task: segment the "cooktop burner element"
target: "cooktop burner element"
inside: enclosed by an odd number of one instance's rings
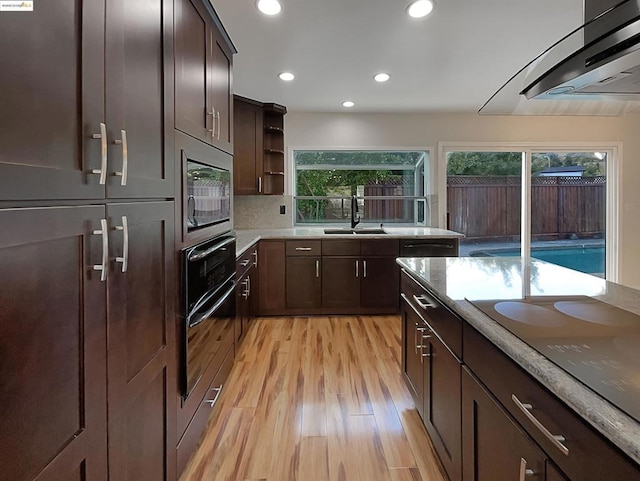
[[[640,422],[640,316],[634,313],[586,296],[570,296],[566,297],[532,297],[510,300],[468,300],[477,308],[587,386]]]

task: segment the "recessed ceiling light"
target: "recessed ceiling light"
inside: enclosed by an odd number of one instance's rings
[[[283,72],[279,74],[279,78],[284,81],[290,81],[294,80],[295,77],[293,73],[289,72]]]
[[[390,75],[386,73],[379,73],[374,76],[375,81],[380,82],[385,82],[389,80],[390,79]]]
[[[355,106],[355,102],[351,101],[344,101],[342,104],[343,107],[350,108]]]
[[[275,15],[279,13],[282,9],[282,7],[278,0],[257,0],[256,5],[259,10],[266,15]]]
[[[410,16],[414,18],[421,18],[427,16],[433,9],[435,4],[433,0],[415,0],[408,6],[407,11]]]

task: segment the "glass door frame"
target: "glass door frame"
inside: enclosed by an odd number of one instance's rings
[[[490,142],[438,142],[435,178],[438,184],[438,226],[446,229],[447,201],[447,175],[446,156],[447,152],[522,152],[523,157],[521,187],[521,256],[529,256],[531,251],[531,174],[532,154],[537,153],[562,152],[603,152],[607,155],[606,174],[606,211],[605,258],[606,268],[605,279],[617,283],[619,268],[619,258],[620,220],[619,215],[621,194],[620,190],[622,143],[608,142],[589,143],[583,142],[544,142],[522,143]]]

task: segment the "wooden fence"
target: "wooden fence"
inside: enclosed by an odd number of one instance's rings
[[[590,177],[577,177],[559,176],[557,177],[533,177],[531,190],[532,198],[532,222],[531,231],[534,238],[558,239],[570,237],[573,233],[579,237],[586,237],[603,234],[605,230],[606,208],[606,180],[604,176]],[[464,234],[468,238],[487,238],[506,239],[517,238],[520,234],[521,200],[521,177],[504,176],[500,177],[462,176],[453,176],[447,178],[447,208],[450,218],[450,229]]]

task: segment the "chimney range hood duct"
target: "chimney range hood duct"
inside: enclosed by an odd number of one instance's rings
[[[535,115],[623,115],[640,107],[640,0],[628,0],[607,9],[555,44],[527,65],[503,86],[480,110],[479,114],[498,115],[512,114]],[[603,2],[616,3],[611,0],[586,0],[585,11],[588,16]]]

